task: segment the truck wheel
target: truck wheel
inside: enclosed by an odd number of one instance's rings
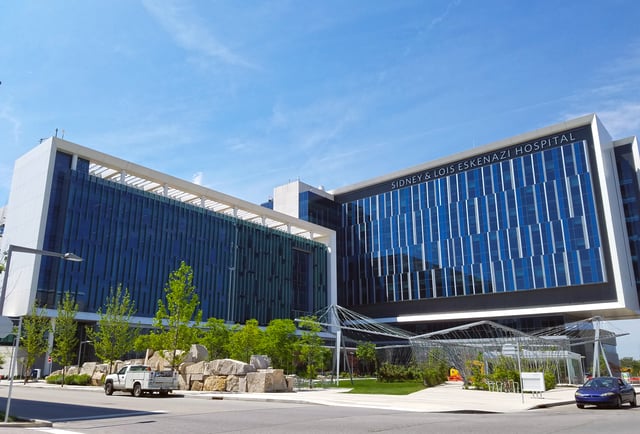
[[[133,396],[136,397],[141,397],[143,393],[142,390],[141,386],[139,383],[135,383],[133,389]]]
[[[104,385],[105,394],[109,396],[113,394],[113,385],[111,382],[109,382]]]

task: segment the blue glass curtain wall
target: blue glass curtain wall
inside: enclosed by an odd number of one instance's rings
[[[629,246],[635,275],[636,289],[640,297],[640,189],[637,176],[637,171],[633,156],[632,144],[616,147],[615,150],[616,163],[623,206],[626,222],[626,226],[629,242]]]
[[[312,312],[327,305],[327,253],[325,245],[177,201],[89,175],[87,161],[81,161],[76,171],[70,170],[70,156],[58,152],[45,235],[45,249],[57,251],[72,251],[85,259],[71,268],[63,261],[43,257],[37,295],[38,303],[54,308],[62,293],[69,291],[75,296],[81,311],[94,312],[102,306],[110,290],[118,285],[128,288],[136,304],[138,316],[154,316],[168,276],[183,260],[194,269],[194,278],[204,318],[215,317],[241,323],[255,317],[262,325],[275,318],[290,318],[303,307]]]
[[[324,197],[318,195],[310,191],[306,191],[299,194],[299,218],[303,220],[323,226],[331,229],[336,230],[339,224],[339,218],[340,206],[333,201]]]
[[[588,144],[585,140],[553,148],[345,203],[342,207],[342,224],[339,230],[338,301],[345,306],[529,290],[605,282],[605,269],[590,169]]]

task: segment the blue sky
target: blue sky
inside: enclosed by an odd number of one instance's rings
[[[295,179],[333,189],[595,111],[616,139],[640,133],[640,2],[623,0],[507,1],[444,0],[394,1],[179,1],[35,1],[3,2],[0,9],[0,206],[7,202],[14,159],[56,132],[68,140],[259,204],[269,198],[274,187]],[[640,358],[640,336],[637,341],[621,347],[621,354]],[[633,324],[634,336],[640,335],[640,326]]]

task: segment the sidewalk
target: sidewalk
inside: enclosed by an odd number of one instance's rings
[[[384,395],[350,394],[347,388],[303,390],[289,393],[245,393],[199,392],[182,391],[176,392],[210,399],[257,400],[275,402],[307,403],[332,406],[358,407],[417,412],[455,412],[478,413],[509,413],[561,405],[574,404],[574,395],[576,387],[560,387],[547,391],[536,397],[528,394],[493,392],[463,389],[461,383],[452,382],[430,388],[408,395]]]

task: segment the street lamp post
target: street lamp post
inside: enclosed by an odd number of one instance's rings
[[[93,342],[90,340],[83,340],[85,341],[81,341],[79,345],[78,360],[78,371],[80,371],[81,361],[83,353],[82,352],[83,347],[85,344],[89,344]]]
[[[43,256],[51,256],[75,262],[82,262],[82,258],[72,253],[61,253],[42,250],[13,245],[9,245],[7,252],[7,258],[5,266],[2,286],[0,294],[0,314],[4,314],[4,309],[8,278],[12,254],[13,252],[33,254]],[[22,324],[22,316],[20,316],[19,321],[18,333],[15,339],[11,360],[10,371],[10,381],[6,405],[4,422],[7,423],[10,409],[14,372],[14,366],[18,351]]]
[[[0,314],[4,314],[4,307],[8,280],[8,276],[12,254],[13,252],[24,253],[28,253],[43,256],[51,256],[75,262],[82,262],[82,258],[72,253],[61,253],[42,250],[13,245],[9,245],[7,252],[7,258],[5,266],[2,288],[0,295]]]

